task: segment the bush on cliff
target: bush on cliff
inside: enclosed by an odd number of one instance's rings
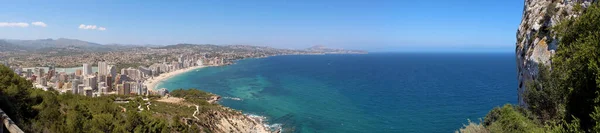
[[[600,8],[598,3],[594,2],[580,17],[562,22],[552,29],[557,33],[559,41],[558,49],[552,59],[552,68],[547,68],[541,65],[538,74],[538,78],[531,82],[527,83],[526,90],[524,99],[528,106],[525,110],[509,105],[490,111],[482,125],[491,132],[563,132],[567,133],[574,132],[600,132]]]
[[[515,133],[520,132],[524,133],[525,132],[531,133],[532,132],[542,132],[545,130],[540,125],[533,120],[528,117],[526,111],[519,107],[515,107],[509,104],[502,107],[497,107],[490,111],[484,120],[483,125],[488,128],[492,132],[504,132],[508,133],[510,132]]]

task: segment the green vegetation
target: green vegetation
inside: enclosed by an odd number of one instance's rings
[[[59,94],[55,91],[45,91],[33,88],[31,82],[24,79],[15,74],[7,67],[0,65],[0,108],[6,112],[9,117],[15,121],[17,125],[26,132],[202,132],[210,132],[215,129],[215,124],[210,122],[217,121],[220,117],[211,116],[210,113],[216,111],[220,111],[227,115],[233,113],[224,113],[233,111],[222,111],[226,109],[217,104],[210,104],[205,100],[213,96],[212,94],[200,91],[196,89],[182,90],[182,89],[171,92],[176,96],[184,97],[186,100],[180,103],[168,103],[155,101],[159,98],[152,98],[148,101],[144,101],[141,97],[129,96],[119,96],[87,97],[79,95],[67,94]],[[198,119],[191,117],[196,109],[193,105],[199,105],[199,111],[197,115]],[[127,103],[115,103],[115,99],[124,99],[130,101]],[[139,105],[143,110],[138,109]],[[145,103],[151,103],[149,106]]]
[[[508,105],[496,108],[489,112],[484,121],[480,124],[470,124],[461,129],[481,129],[477,131],[502,132],[559,132],[563,133],[578,132],[600,132],[600,5],[595,1],[581,16],[575,19],[565,21],[558,25],[552,28],[557,34],[559,38],[559,48],[552,60],[552,67],[539,66],[538,76],[536,80],[527,83],[526,90],[524,94],[525,102],[529,105],[525,108]],[[576,5],[575,10],[580,10],[581,5]],[[477,126],[482,126],[486,129],[477,128]]]
[[[199,111],[200,114],[204,114],[209,113],[212,111],[228,112],[229,113],[236,114],[240,114],[242,113],[233,110],[229,110],[225,109],[221,106],[219,104],[209,103],[208,104],[207,100],[211,99],[214,95],[210,93],[198,90],[199,89],[186,89],[188,90],[180,89],[176,89],[169,93],[171,96],[183,98],[188,102],[192,104],[198,105],[200,106]]]
[[[121,69],[130,68],[128,67],[137,68],[140,66],[147,66],[150,64],[136,63],[116,63],[115,66],[116,66],[116,70],[120,71]]]
[[[581,2],[580,4],[579,2],[575,4],[572,10],[575,12],[580,13],[582,11],[582,7]]]
[[[498,107],[489,112],[484,121],[483,125],[492,132],[543,132],[544,130],[536,121],[531,119],[528,114],[524,109],[507,104],[502,107]]]

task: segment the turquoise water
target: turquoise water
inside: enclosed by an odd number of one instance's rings
[[[508,103],[516,103],[516,67],[513,54],[440,54],[376,53],[364,55],[306,55],[280,56],[258,59],[242,60],[231,66],[205,68],[176,76],[158,85],[169,89],[182,88],[195,88],[211,92],[226,97],[240,98],[243,100],[222,99],[221,104],[244,112],[268,117],[270,123],[282,123],[285,131],[294,132],[370,132],[452,132],[462,126],[468,119],[477,120],[485,115],[491,108]]]

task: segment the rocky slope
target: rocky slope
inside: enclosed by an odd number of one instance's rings
[[[174,116],[186,116],[179,120],[187,126],[195,126],[205,132],[226,133],[276,133],[280,131],[277,129],[272,130],[266,126],[265,117],[246,115],[239,111],[235,110],[219,105],[215,102],[220,98],[212,93],[207,97],[196,97],[188,96],[187,98],[169,97],[163,97],[157,100],[153,103],[158,105],[148,111],[156,111],[156,114],[164,114],[165,118],[168,118]],[[196,98],[207,100],[209,102],[202,104],[197,102]],[[157,102],[167,103],[169,104],[162,104]]]
[[[566,19],[576,17],[582,13],[594,0],[525,0],[523,12],[522,20],[517,32],[516,52],[518,76],[518,90],[519,98],[518,100],[520,105],[525,105],[522,95],[525,89],[526,82],[532,80],[536,80],[538,65],[543,64],[551,67],[551,58],[554,54],[556,49],[560,48],[557,37],[551,29],[554,26]]]

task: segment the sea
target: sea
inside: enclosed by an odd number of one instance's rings
[[[269,124],[282,125],[284,132],[310,133],[314,132],[331,133],[378,133],[395,132],[418,133],[444,133],[453,132],[470,121],[479,122],[493,108],[509,103],[513,104],[517,103],[517,77],[514,53],[372,53],[368,54],[344,55],[299,55],[277,56],[265,58],[239,60],[234,65],[199,69],[175,76],[158,84],[158,88],[178,89],[199,89],[223,96],[220,104],[234,109],[241,110],[245,113],[267,117]]]

